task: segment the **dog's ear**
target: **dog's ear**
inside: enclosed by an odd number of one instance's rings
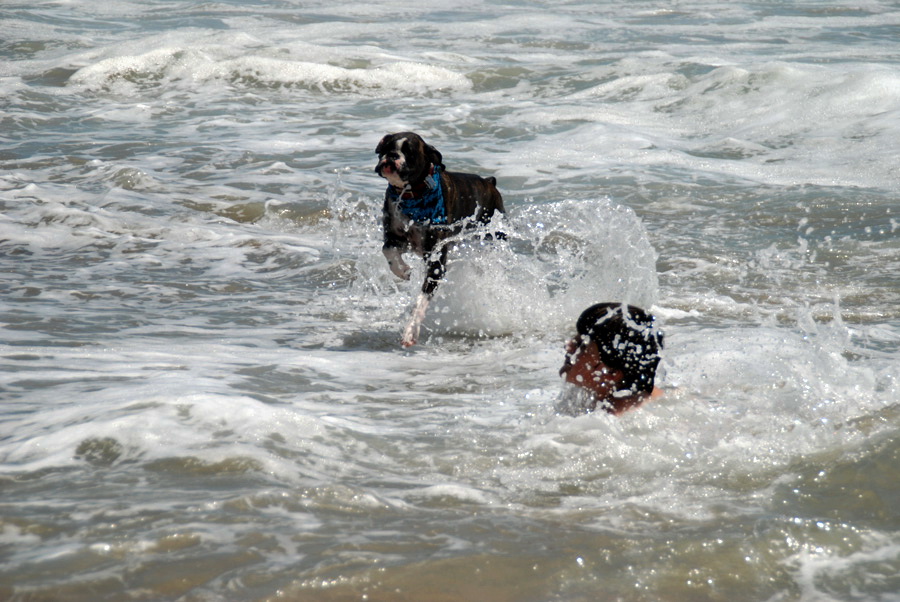
[[[442,169],[446,169],[442,162],[442,155],[437,149],[430,145],[425,144],[425,155],[429,162],[436,166],[440,167]]]
[[[378,156],[385,152],[385,147],[393,135],[391,134],[386,134],[381,140],[376,147],[375,152]]]

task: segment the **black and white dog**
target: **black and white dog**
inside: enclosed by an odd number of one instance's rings
[[[446,239],[461,232],[464,228],[487,224],[496,211],[504,212],[503,201],[494,177],[483,178],[473,174],[446,172],[441,153],[412,131],[385,135],[378,144],[375,151],[379,159],[374,171],[388,181],[383,208],[383,252],[393,273],[406,281],[410,278],[410,266],[403,261],[402,254],[411,251],[422,257],[426,264],[426,276],[412,316],[404,331],[401,343],[405,348],[415,344],[430,300],[445,273],[449,243]]]

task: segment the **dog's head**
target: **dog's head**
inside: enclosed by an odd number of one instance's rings
[[[378,144],[375,151],[379,159],[374,171],[379,175],[387,180],[393,186],[401,189],[407,186],[415,186],[421,183],[429,173],[432,165],[444,168],[441,153],[431,146],[425,143],[421,136],[412,132],[402,132],[385,135]]]

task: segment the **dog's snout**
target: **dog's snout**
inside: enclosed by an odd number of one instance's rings
[[[381,170],[387,168],[394,168],[394,163],[385,155],[381,155],[376,165],[376,171],[380,173]]]

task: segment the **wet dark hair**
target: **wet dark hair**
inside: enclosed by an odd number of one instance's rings
[[[610,367],[621,371],[625,377],[619,384],[620,390],[629,390],[636,394],[640,392],[649,393],[653,392],[656,370],[660,360],[659,352],[663,347],[664,335],[655,324],[655,317],[638,307],[617,303],[600,303],[587,308],[577,320],[576,327],[584,342],[596,342],[602,362]]]

